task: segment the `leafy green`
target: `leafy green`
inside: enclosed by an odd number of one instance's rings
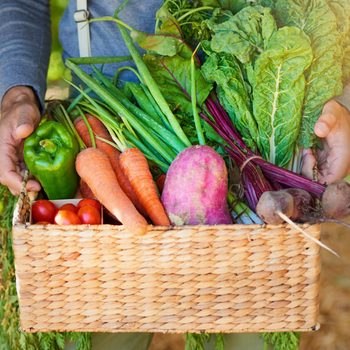
[[[208,29],[204,23],[204,21],[210,17],[211,9],[204,5],[202,1],[198,0],[189,1],[187,0],[166,0],[158,11],[156,16],[157,22],[164,20],[164,13],[170,13],[176,21],[176,25],[181,32],[181,35],[187,43],[195,47],[201,40],[210,38],[210,34]],[[161,31],[165,32],[164,26]],[[156,28],[156,33],[158,32],[158,28]],[[166,25],[168,25],[169,21]]]
[[[338,30],[337,19],[326,0],[309,0],[305,1],[295,0],[277,0],[275,4],[274,12],[278,19],[279,23],[286,25],[296,26],[301,29],[310,37],[314,58],[311,66],[306,74],[306,87],[301,130],[299,140],[300,145],[305,148],[312,146],[316,141],[313,131],[313,127],[319,116],[325,103],[342,92],[342,56],[341,35]]]
[[[167,35],[158,35],[154,34],[152,35],[141,31],[133,30],[131,34],[132,39],[137,42],[140,46],[149,52],[154,52],[164,56],[174,56],[182,49],[184,44],[182,40],[175,36]]]
[[[179,24],[175,17],[173,16],[169,10],[168,6],[164,5],[157,11],[156,15],[157,25],[155,31],[156,34],[166,34],[164,33],[171,35],[171,34],[177,37],[182,38],[182,32]]]
[[[309,39],[300,29],[293,27],[284,27],[278,30],[275,20],[271,13],[271,9],[258,6],[249,6],[234,15],[228,12],[215,11],[212,19],[207,22],[213,33],[210,48],[207,52],[208,56],[202,68],[205,78],[216,83],[218,96],[247,145],[255,151],[256,146],[264,158],[280,166],[287,167],[293,155],[294,148],[300,129],[305,87],[304,71],[310,66],[313,57]]]
[[[349,34],[346,41],[346,45],[344,49],[344,55],[343,74],[343,84],[348,84],[350,81],[350,34]]]
[[[336,16],[337,20],[338,30],[341,35],[341,39],[343,50],[342,49],[343,61],[343,84],[345,84],[349,81],[350,77],[350,2],[347,0],[328,0],[329,5],[333,12]]]
[[[242,10],[233,16],[229,11],[223,13],[218,11],[214,12],[213,18],[208,21],[208,27],[214,32],[211,41],[211,49],[216,52],[220,52],[229,53],[235,55],[239,61],[245,64],[251,62],[259,54],[264,51],[269,40],[272,35],[276,30],[276,24],[269,8],[265,8],[260,6],[254,7],[247,7]]]
[[[157,21],[158,25],[156,28],[156,34],[151,34],[133,29],[130,34],[133,40],[149,53],[155,53],[164,56],[172,56],[179,54],[184,57],[191,57],[192,51],[184,41],[182,35],[178,22],[176,20],[164,6],[157,11]]]
[[[310,65],[313,57],[309,39],[300,29],[293,27],[283,27],[273,34],[265,50],[257,59],[254,66],[254,80],[251,81],[253,90],[253,111],[258,127],[260,146],[263,157],[273,163],[285,168],[292,158],[295,143],[298,137],[304,96],[305,84],[304,72]]]
[[[185,59],[179,56],[167,57],[160,57],[148,54],[144,56],[144,60],[152,74],[158,85],[161,89],[165,98],[173,110],[183,113],[187,115],[192,115],[192,111],[190,94],[191,90],[191,72],[190,59]],[[197,99],[198,105],[202,105],[208,96],[213,86],[204,79],[200,70],[196,68]]]
[[[246,6],[247,2],[247,0],[202,0],[203,5],[208,6],[210,6],[223,9],[224,10],[228,10],[232,12],[233,13],[235,13],[239,11]]]
[[[250,96],[250,85],[245,81],[243,68],[236,58],[229,54],[225,53],[220,54],[213,52],[207,51],[208,57],[202,67],[202,71],[205,78],[209,81],[217,84],[216,93],[221,103],[229,115],[233,123],[241,134],[245,142],[252,150],[256,150],[256,146],[259,142],[257,126],[256,122],[252,114],[252,108]]]
[[[147,53],[143,59],[160,89],[161,89],[166,100],[174,110],[188,115],[192,115],[191,97],[191,64],[192,50],[184,42],[179,31],[177,31],[178,26],[176,21],[170,13],[163,8],[157,12],[158,19],[161,23],[157,29],[157,35],[144,34],[141,41],[141,36],[134,37],[142,48],[146,49]],[[198,105],[201,106],[208,96],[212,88],[211,84],[205,81],[199,68],[198,60],[195,65],[195,74],[197,94],[196,93]],[[169,34],[169,28],[171,28],[172,35]]]

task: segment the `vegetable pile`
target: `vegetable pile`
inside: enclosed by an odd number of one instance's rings
[[[146,234],[149,224],[165,226],[190,224],[280,224],[290,219],[297,222],[314,222],[338,219],[349,214],[350,186],[343,181],[328,186],[300,175],[303,150],[311,147],[314,151],[320,145],[312,130],[326,101],[342,93],[343,84],[350,78],[350,35],[350,6],[346,0],[287,0],[229,1],[208,0],[199,2],[166,1],[157,13],[155,33],[144,33],[130,27],[118,18],[118,10],[114,16],[91,20],[116,22],[135,66],[119,68],[114,77],[104,76],[102,64],[126,61],[131,57],[68,58],[66,65],[84,85],[77,86],[70,82],[77,95],[74,100],[50,103],[48,109],[48,121],[44,121],[24,145],[25,161],[30,171],[41,183],[48,199],[72,198],[79,186],[81,196],[97,200],[105,207],[113,223],[121,223],[136,234]],[[79,209],[76,221],[66,218],[67,210],[52,211],[49,220],[37,215],[33,204],[34,220],[60,224],[71,223],[89,223]],[[125,68],[134,72],[137,82],[121,82],[119,75]],[[84,64],[90,64],[94,73],[90,75],[80,68]],[[146,51],[141,56],[138,46]]]

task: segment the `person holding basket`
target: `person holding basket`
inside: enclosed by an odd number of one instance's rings
[[[8,187],[12,194],[18,195],[21,190],[23,162],[21,154],[23,142],[38,126],[45,107],[46,78],[50,52],[50,21],[49,0],[3,0],[0,5],[0,35],[2,46],[0,53],[0,183]],[[75,1],[71,0],[65,12],[60,25],[60,38],[63,48],[63,58],[83,56],[119,56],[128,55],[128,51],[114,24],[105,22],[96,25],[88,24],[88,18],[97,18],[113,13],[117,7],[123,4],[123,0],[92,0],[88,2],[83,0]],[[324,183],[332,183],[347,176],[350,171],[350,111],[344,106],[350,99],[349,90],[345,89],[346,93],[341,97],[342,104],[333,99],[325,104],[323,111],[314,128],[315,133],[321,140],[324,146],[321,154],[322,164],[318,164],[321,171],[320,181]],[[153,32],[156,12],[163,0],[152,0],[146,1],[130,0],[120,14],[121,19],[135,28],[147,32]],[[102,333],[92,335],[93,350],[131,349],[140,350],[148,348],[152,338],[151,334],[144,333],[130,334],[109,334]],[[262,349],[262,339],[257,335],[232,335],[225,336],[226,349]],[[304,156],[303,174],[311,178],[316,164],[316,159],[310,150],[306,150]],[[40,184],[34,180],[28,180],[27,191],[40,191]],[[113,76],[118,64],[104,66],[104,73]],[[127,80],[131,78],[126,74],[121,78]],[[68,343],[66,349],[73,349]]]

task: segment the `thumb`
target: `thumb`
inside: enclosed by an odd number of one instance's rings
[[[35,122],[33,117],[29,115],[22,115],[18,120],[16,127],[15,126],[14,137],[17,139],[24,139],[30,135],[34,130],[37,124],[37,120],[39,120],[39,117],[35,118]]]
[[[339,116],[343,113],[342,107],[338,102],[334,100],[330,100],[325,104],[321,115],[315,124],[314,131],[317,136],[321,138],[325,138],[337,127]]]
[[[332,113],[323,113],[319,118],[314,127],[314,131],[317,136],[321,138],[323,138],[327,137],[335,126],[337,122],[337,120],[336,116]]]

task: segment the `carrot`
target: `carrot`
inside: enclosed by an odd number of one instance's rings
[[[83,181],[85,181],[101,204],[107,208],[112,214],[116,216],[123,225],[132,232],[136,234],[144,234],[147,230],[147,222],[143,216],[138,212],[133,204],[123,191],[120,186],[117,179],[108,157],[104,152],[96,148],[87,148],[79,153],[76,159],[76,168],[77,172]]]
[[[120,186],[126,194],[134,204],[141,214],[146,215],[146,212],[142,206],[139,202],[135,193],[128,179],[123,172],[120,167],[119,162],[119,158],[120,152],[116,148],[105,142],[101,140],[96,138],[96,147],[102,150],[106,153],[110,160],[113,169],[116,174]],[[88,121],[95,135],[105,139],[112,142],[112,139],[108,131],[101,121],[97,118],[91,115],[86,115]],[[77,118],[75,121],[75,126],[80,136],[84,142],[86,146],[91,147],[92,143],[87,126],[82,118]]]
[[[157,188],[149,168],[147,160],[143,153],[137,148],[127,148],[120,154],[119,159],[120,165],[123,171],[128,178],[139,200],[145,209],[150,218],[155,225],[168,226],[170,225],[170,221],[160,200],[158,195]]]

